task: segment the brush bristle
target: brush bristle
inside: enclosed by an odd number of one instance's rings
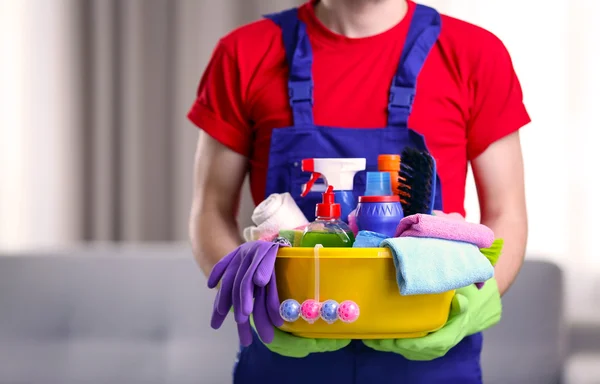
[[[433,188],[432,182],[435,165],[433,158],[428,153],[419,151],[413,148],[406,148],[402,153],[398,180],[399,182],[398,192],[404,212],[404,216],[408,216],[419,213],[426,213],[430,212],[432,207],[430,207]]]

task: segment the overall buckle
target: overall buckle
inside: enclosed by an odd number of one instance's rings
[[[414,88],[410,87],[404,87],[392,85],[390,89],[388,104],[388,108],[406,108],[411,112],[416,92]]]
[[[291,107],[294,103],[302,102],[310,102],[311,105],[313,105],[313,84],[311,80],[305,80],[301,81],[290,81],[288,85],[288,94]]]

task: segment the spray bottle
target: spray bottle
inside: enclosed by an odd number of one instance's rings
[[[324,179],[326,186],[332,185],[335,198],[335,202],[341,206],[341,220],[347,222],[348,214],[356,208],[358,201],[353,191],[355,174],[366,169],[366,158],[313,158],[302,160],[302,171],[312,173],[310,180],[304,186],[301,197],[306,196],[311,190],[317,180],[322,177]]]
[[[333,191],[334,186],[330,185],[322,196],[322,203],[317,204],[316,209],[316,220],[308,225],[305,229],[301,241],[301,247],[313,247],[319,244],[325,247],[352,247],[355,239],[353,233],[346,223],[340,220],[341,213],[341,209],[340,205],[336,203]]]

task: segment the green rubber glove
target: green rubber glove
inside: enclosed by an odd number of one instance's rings
[[[369,347],[378,351],[397,353],[410,360],[426,361],[435,359],[444,356],[449,350],[455,346],[465,337],[482,331],[491,327],[500,321],[502,310],[502,305],[496,280],[492,278],[486,282],[482,289],[478,290],[474,285],[458,289],[452,302],[448,322],[439,330],[431,333],[426,336],[418,338],[375,340],[363,340],[363,343]]]
[[[487,248],[481,248],[480,251],[490,262],[493,266],[495,266],[499,258],[503,248],[504,243],[504,239],[496,239],[493,243],[491,247]]]
[[[273,341],[270,344],[262,343],[271,351],[280,355],[296,358],[302,358],[314,353],[333,352],[343,348],[350,344],[350,339],[317,339],[301,338],[275,328],[275,333]],[[254,322],[251,316],[251,323],[254,328]]]

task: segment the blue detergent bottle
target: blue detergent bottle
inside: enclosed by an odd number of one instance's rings
[[[379,233],[390,238],[394,236],[398,225],[400,221],[404,216],[401,203],[398,195],[392,194],[390,176],[390,172],[368,172],[367,175],[365,195],[359,197],[356,212],[356,222],[359,230]]]

